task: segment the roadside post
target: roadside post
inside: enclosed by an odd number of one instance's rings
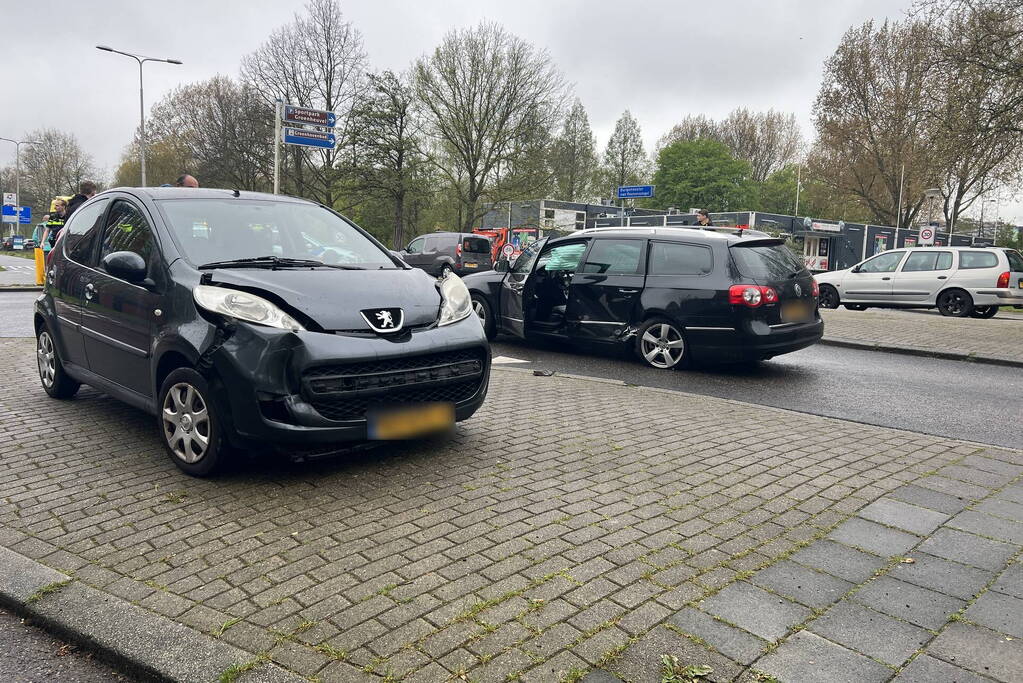
[[[325,149],[334,149],[336,145],[336,137],[332,131],[336,124],[336,113],[328,111],[305,108],[283,103],[279,98],[275,104],[274,158],[274,194],[279,194],[280,144],[284,144]],[[282,127],[282,122],[291,126]]]
[[[16,223],[17,219],[17,193],[4,192],[3,196],[2,211],[0,223],[5,224],[12,223]],[[14,231],[12,226],[12,236]]]

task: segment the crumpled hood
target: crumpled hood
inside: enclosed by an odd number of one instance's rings
[[[438,318],[441,297],[434,279],[420,269],[400,270],[346,270],[321,268],[316,270],[298,269],[219,269],[212,271],[213,284],[232,285],[273,295],[282,299],[292,308],[305,314],[325,330],[371,330],[359,311],[366,309],[400,307],[404,312],[404,326],[431,324]]]

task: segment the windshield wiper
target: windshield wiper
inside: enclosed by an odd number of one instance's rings
[[[263,268],[268,267],[272,269],[296,267],[325,267],[349,270],[365,270],[362,266],[342,264],[328,264],[317,260],[282,257],[273,255],[211,262],[197,266],[199,270],[239,267]]]

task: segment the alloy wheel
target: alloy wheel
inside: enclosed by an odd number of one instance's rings
[[[37,362],[41,381],[46,388],[51,388],[55,380],[56,370],[56,357],[52,339],[48,332],[44,330],[39,335],[37,339]]]
[[[206,404],[198,390],[190,384],[182,382],[174,385],[166,394],[162,412],[162,420],[165,438],[174,455],[187,463],[196,463],[204,457],[209,446],[211,424]]]
[[[962,315],[966,305],[966,298],[962,293],[954,291],[943,294],[942,303],[939,307],[944,315],[957,316]]]
[[[645,360],[652,366],[663,369],[667,369],[675,366],[681,361],[685,353],[685,342],[680,331],[668,323],[661,323],[650,326],[643,334],[641,340],[641,352]]]

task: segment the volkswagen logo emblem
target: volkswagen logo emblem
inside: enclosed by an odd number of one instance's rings
[[[360,313],[371,329],[380,334],[387,334],[397,332],[402,329],[404,320],[403,311],[401,308],[381,308],[377,309],[364,309]]]
[[[801,287],[798,283],[794,285],[794,289],[795,293],[797,296],[801,296],[802,292],[802,288]]]

